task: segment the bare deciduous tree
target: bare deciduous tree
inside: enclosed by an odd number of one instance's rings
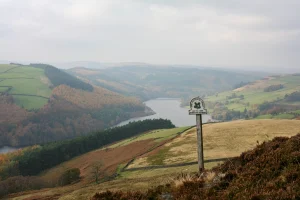
[[[105,174],[102,168],[103,168],[103,164],[104,165],[102,161],[100,161],[96,162],[94,165],[93,163],[92,170],[92,176],[96,183],[98,184],[99,182],[100,177],[104,175]]]

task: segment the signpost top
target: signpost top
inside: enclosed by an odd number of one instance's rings
[[[205,109],[205,105],[203,100],[200,97],[197,97],[193,98],[190,102],[190,106],[189,115],[205,114],[207,114],[207,109]]]

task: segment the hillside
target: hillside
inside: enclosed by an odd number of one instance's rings
[[[0,147],[4,145],[15,146],[24,146],[69,138],[85,134],[92,131],[109,127],[129,118],[144,115],[144,105],[137,99],[133,97],[126,97],[98,86],[94,86],[52,66],[43,64],[31,64],[27,66],[18,64],[0,65]]]
[[[270,140],[275,137],[280,136],[291,136],[300,131],[300,120],[248,120],[244,121],[238,121],[210,124],[205,124],[203,127],[204,153],[205,151],[204,157],[206,161],[223,158],[225,159],[240,155],[240,153],[253,148],[259,143],[266,140]],[[164,145],[152,152],[136,159],[132,164],[128,166],[128,169],[158,165],[168,165],[192,162],[197,160],[197,139],[196,128],[194,128],[182,134],[170,143]],[[210,162],[206,164],[211,167],[213,163],[216,164],[219,162]]]
[[[0,91],[2,94],[8,94],[12,96],[16,105],[17,105],[28,110],[33,109],[37,109],[42,107],[46,104],[48,100],[51,95],[51,91],[50,86],[51,83],[45,74],[43,69],[39,69],[34,67],[29,66],[13,65],[0,65]]]
[[[116,190],[147,191],[147,189],[172,182],[177,178],[180,173],[190,173],[197,172],[196,157],[196,135],[194,127],[185,131],[188,127],[179,129],[159,130],[150,132],[125,140],[95,151],[82,155],[42,173],[39,176],[48,180],[55,180],[60,173],[67,169],[74,168],[79,168],[82,176],[80,182],[69,186],[34,191],[20,194],[12,195],[12,199],[32,199],[36,198],[83,199],[88,199],[98,192],[109,190],[115,191]],[[209,160],[223,158],[224,162],[229,157],[238,156],[243,152],[254,148],[265,141],[271,141],[274,137],[283,136],[291,137],[300,132],[300,120],[249,120],[245,121],[237,121],[222,123],[208,124],[204,125],[203,131],[204,135],[204,153],[206,162],[205,164],[206,170],[218,165],[221,161],[211,162]],[[99,161],[103,163],[102,167],[103,173],[108,176],[117,171],[119,175],[116,178],[99,184],[93,184],[92,166]],[[131,162],[124,169],[124,167],[133,157],[135,162]],[[183,131],[183,134],[176,134]],[[179,165],[183,163],[188,165]],[[226,165],[228,166],[229,160]]]
[[[193,199],[197,200],[208,199],[255,199],[259,200],[270,199],[274,200],[279,199],[300,199],[300,168],[299,164],[300,158],[300,142],[300,134],[290,138],[286,137],[277,137],[270,141],[259,145],[254,149],[243,153],[238,157],[227,161],[222,165],[201,175],[197,174],[187,174],[172,180],[166,184],[161,183],[158,187],[150,188],[146,191],[136,191],[132,189],[129,191],[111,191],[99,192],[94,195],[92,200],[109,199],[115,200],[120,199],[126,199],[130,200],[139,199],[143,200],[152,199]]]
[[[290,119],[299,117],[300,105],[300,78],[299,74],[293,74],[291,75],[271,76],[257,81],[246,84],[244,86],[224,92],[219,93],[215,95],[206,97],[205,100],[207,106],[215,119],[224,120],[229,120],[243,118],[281,118]]]
[[[91,69],[79,67],[68,70],[71,73],[86,80],[90,81],[94,84],[128,96],[135,96],[139,97],[143,100],[147,100],[152,98],[165,97],[172,97],[181,98],[185,100],[196,95],[206,95],[231,89],[237,84],[243,81],[245,82],[254,81],[264,76],[258,73],[251,73],[227,71],[217,69],[182,67],[174,67],[168,66],[162,67],[146,65],[133,65],[125,65],[117,67],[112,67],[105,69]]]

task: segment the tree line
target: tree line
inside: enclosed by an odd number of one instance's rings
[[[93,86],[71,75],[57,68],[50,65],[44,64],[30,64],[30,66],[31,66],[44,69],[46,75],[53,85],[55,87],[63,84],[66,85],[67,85],[73,88],[80,89],[87,91],[93,91]]]
[[[284,85],[280,84],[276,85],[273,85],[269,86],[264,89],[264,92],[270,92],[279,90],[284,88]]]
[[[300,101],[300,91],[295,91],[297,92],[294,92],[288,95],[287,93],[285,96],[285,100],[288,102],[293,102]]]
[[[160,119],[150,119],[142,121],[133,122],[123,126],[107,129],[103,131],[93,133],[89,135],[76,138],[71,140],[54,142],[40,146],[36,148],[31,148],[14,157],[7,163],[1,165],[0,176],[3,179],[13,176],[20,175],[26,176],[31,175],[29,176],[35,175],[43,171],[82,154],[100,148],[104,146],[123,139],[131,137],[144,132],[156,129],[171,128],[175,127],[170,120]]]

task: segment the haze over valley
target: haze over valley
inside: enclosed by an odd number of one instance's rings
[[[23,0],[0,0],[0,199],[31,200],[58,200],[79,199],[103,200],[196,199],[300,199],[300,61],[299,57],[300,47],[300,2],[293,0],[212,1],[194,0],[179,1],[135,0]]]

